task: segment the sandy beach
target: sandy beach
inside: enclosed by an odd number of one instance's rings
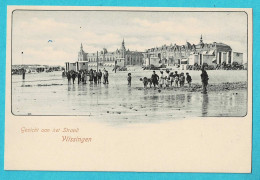
[[[114,123],[135,122],[154,122],[191,117],[214,116],[222,116],[226,117],[237,116],[245,116],[247,112],[247,71],[208,71],[209,81],[208,94],[201,94],[200,71],[188,71],[192,77],[192,87],[189,89],[187,84],[181,88],[163,88],[159,90],[152,88],[144,89],[140,78],[145,77],[150,77],[153,71],[144,71],[140,69],[132,70],[132,87],[127,86],[127,74],[129,71],[113,73],[110,69],[109,74],[109,85],[100,84],[96,85],[88,83],[86,84],[77,84],[77,78],[74,85],[68,83],[67,79],[61,77],[61,72],[57,72],[33,74],[26,74],[26,78],[24,81],[20,75],[12,75],[12,111],[14,115],[73,115],[71,116],[83,115],[88,117],[88,119],[92,119]]]

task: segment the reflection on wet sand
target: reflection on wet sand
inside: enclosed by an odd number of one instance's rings
[[[202,102],[202,116],[207,116],[208,112],[208,105],[209,101],[208,94],[202,94],[202,99],[203,97]]]
[[[246,97],[246,93],[242,91],[238,93],[229,93],[231,92],[215,93],[204,94],[198,93],[185,93],[169,95],[149,95],[145,94],[141,103],[147,106],[151,106],[153,111],[161,111],[163,110],[166,114],[171,112],[175,118],[176,111],[182,112],[184,115],[188,113],[194,116],[241,116],[246,113],[246,106],[243,106],[244,103],[245,105],[247,100]],[[236,109],[236,108],[240,108],[240,112]]]
[[[87,84],[72,84],[68,85],[66,79],[62,79],[59,81],[55,80],[45,81],[42,86],[38,86],[39,82],[18,82],[13,84],[13,113],[21,115],[26,115],[29,113],[33,115],[90,115],[99,119],[106,119],[106,121],[118,121],[127,119],[132,121],[141,122],[145,121],[172,120],[180,118],[197,117],[208,116],[206,117],[217,116],[244,116],[247,111],[247,92],[245,89],[239,90],[217,91],[210,91],[206,95],[199,92],[187,92],[187,91],[163,89],[159,90],[154,88],[142,89],[133,83],[131,88],[122,82],[117,83],[117,78],[108,85],[100,84],[90,84],[88,81]]]

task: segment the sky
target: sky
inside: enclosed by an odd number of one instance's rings
[[[204,43],[221,42],[230,45],[233,51],[244,53],[244,59],[246,58],[247,50],[247,15],[242,12],[148,12],[126,11],[20,11],[16,10],[13,14],[12,39],[12,64],[34,64],[57,65],[64,65],[65,62],[75,62],[82,42],[84,51],[88,53],[93,53],[101,50],[106,47],[108,51],[114,51],[120,48],[123,38],[127,49],[134,51],[144,51],[149,48],[172,44],[183,45],[187,41],[193,44],[198,44],[202,34]]]

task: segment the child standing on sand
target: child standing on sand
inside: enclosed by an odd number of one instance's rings
[[[171,82],[170,77],[170,71],[167,70],[166,73],[165,79],[165,83],[166,87],[169,87]]]
[[[131,81],[132,77],[131,79],[131,73],[128,73],[128,77],[127,78],[129,87],[130,85],[131,87]]]
[[[174,76],[173,74],[174,79],[174,83],[175,87],[178,87],[179,77],[179,75],[177,71],[176,70]]]
[[[171,86],[173,86],[174,80],[174,76],[172,71],[170,74],[170,82]]]
[[[186,73],[186,80],[189,86],[190,87],[191,87],[191,83],[192,79],[190,75],[188,74],[190,73]]]
[[[183,74],[182,72],[180,75],[180,81],[179,79],[180,83],[180,87],[184,86],[185,80],[184,72]]]
[[[71,76],[70,72],[67,72],[68,85],[69,83],[70,85],[71,80]]]
[[[161,86],[161,89],[164,83],[165,78],[163,74],[163,71],[159,72],[161,73],[159,81],[160,88]]]
[[[109,83],[108,78],[109,75],[107,70],[105,70],[104,77],[104,84],[108,84]]]

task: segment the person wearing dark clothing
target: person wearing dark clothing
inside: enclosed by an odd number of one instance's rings
[[[172,71],[170,74],[170,79],[171,87],[173,85],[174,81],[174,75]]]
[[[105,74],[105,84],[108,84],[108,71],[106,71]]]
[[[81,72],[78,72],[78,85],[81,81]]]
[[[201,78],[202,84],[202,90],[203,88],[202,93],[207,94],[207,90],[208,80],[209,80],[208,75],[205,69],[203,67],[202,70]]]
[[[74,71],[72,74],[73,85],[74,84],[76,77],[76,73]]]
[[[23,69],[22,72],[23,70],[22,75],[23,81],[25,79],[25,75],[26,71],[27,70]]]
[[[108,75],[109,77],[108,73],[107,69],[106,71],[105,69],[104,80],[104,84],[109,84],[108,79]]]
[[[93,75],[94,83],[97,84],[97,77],[98,79],[97,74],[96,70],[94,70]]]
[[[180,87],[183,87],[185,82],[185,78],[184,73],[181,73],[179,77],[179,81]]]
[[[101,83],[102,75],[102,73],[100,69],[99,70],[99,71],[97,75],[98,75],[98,83]]]
[[[174,82],[174,86],[177,87],[178,87],[179,79],[179,75],[177,71],[176,70],[174,76],[173,74]]]
[[[155,72],[154,70],[153,73],[151,77],[152,82],[155,88],[156,84],[158,86],[159,77]]]
[[[128,83],[128,85],[131,86],[131,82],[132,76],[131,78],[131,73],[128,73],[128,79],[127,77]]]
[[[87,73],[86,69],[82,74],[82,78],[83,84],[86,84],[87,82],[88,71]]]
[[[93,81],[93,70],[91,68],[89,74],[89,80],[91,84]]]
[[[191,83],[192,79],[190,75],[188,74],[190,73],[186,73],[186,80],[189,86],[190,87],[191,87]]]
[[[84,77],[84,72],[85,74],[84,70],[81,74],[81,80],[83,84],[85,80]]]
[[[68,85],[69,83],[70,85],[71,80],[71,76],[70,72],[67,72]]]

